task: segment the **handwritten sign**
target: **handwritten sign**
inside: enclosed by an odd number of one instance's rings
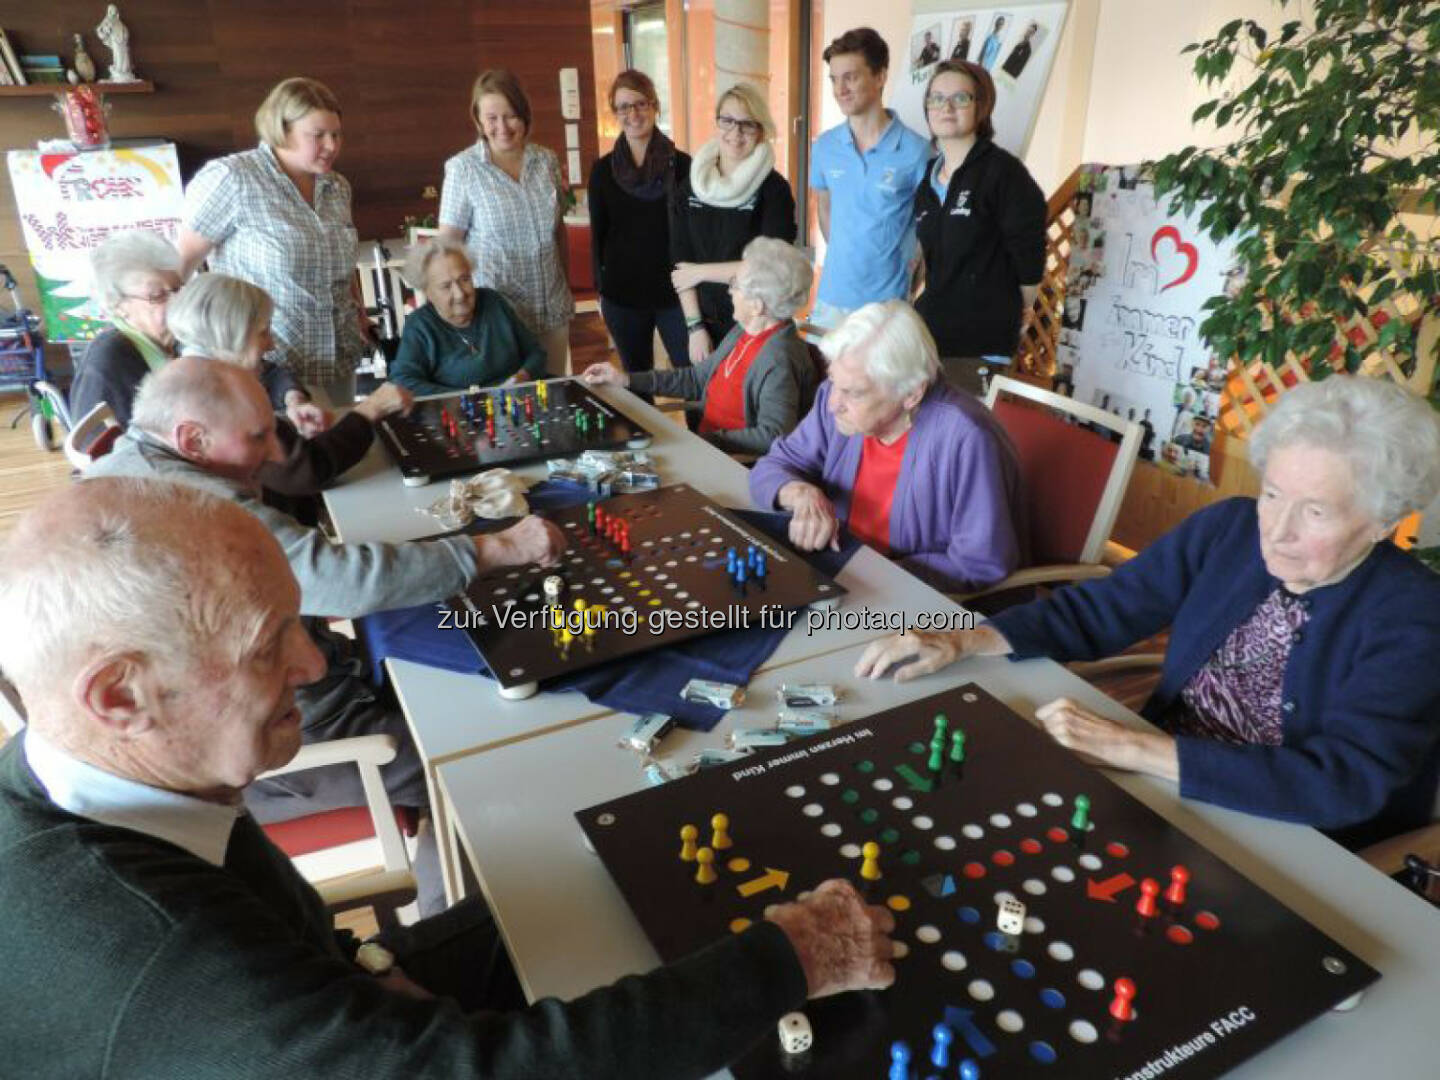
[[[1234,261],[1232,241],[1217,245],[1203,235],[1197,225],[1200,208],[1190,217],[1169,214],[1135,167],[1084,166],[1081,174],[1060,343],[1058,383],[1077,398],[1139,423],[1145,433],[1140,456],[1178,473],[1209,480],[1209,456],[1224,383],[1224,361],[1210,354],[1198,335],[1205,301],[1225,290]]]

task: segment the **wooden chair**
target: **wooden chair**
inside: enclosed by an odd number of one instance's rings
[[[123,431],[110,406],[104,402],[98,402],[89,412],[70,428],[64,441],[64,452],[72,467],[82,473],[98,459],[108,453]]]

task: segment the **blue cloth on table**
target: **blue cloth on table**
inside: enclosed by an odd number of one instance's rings
[[[679,692],[690,679],[698,678],[744,685],[783,640],[787,630],[754,628],[709,634],[641,654],[629,656],[544,682],[544,691],[577,691],[593,702],[626,713],[660,712],[673,717],[683,726],[707,732],[723,717],[723,710],[682,700]],[[402,659],[457,672],[491,675],[465,630],[440,627],[441,603],[371,614],[355,622],[371,656],[377,683],[382,677],[381,665],[386,658]],[[552,510],[589,501],[593,496],[586,487],[548,480],[532,489],[528,496],[534,509]],[[811,565],[834,578],[859,547],[859,542],[842,533],[842,549],[808,555]],[[777,539],[786,539],[789,515],[738,509],[735,515]]]

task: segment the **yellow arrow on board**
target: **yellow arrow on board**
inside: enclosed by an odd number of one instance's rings
[[[784,871],[767,867],[765,875],[737,886],[737,890],[742,897],[749,897],[757,893],[774,888],[782,890],[786,887],[790,874]]]

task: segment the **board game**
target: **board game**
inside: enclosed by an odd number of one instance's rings
[[[811,604],[836,602],[846,590],[784,546],[684,484],[611,498],[546,514],[563,530],[569,542],[558,567],[504,568],[473,579],[465,593],[447,601],[457,624],[466,630],[501,687],[515,696],[530,692],[538,681],[717,631],[789,625],[786,614]]]
[[[419,486],[434,480],[500,466],[511,466],[558,457],[578,455],[588,450],[616,450],[650,438],[649,432],[605,402],[579,381],[568,379],[517,384],[509,387],[473,388],[469,392],[417,401],[409,416],[392,415],[376,423],[383,445],[399,467],[406,485]]]
[[[671,961],[763,917],[764,908],[839,875],[896,914],[897,981],[890,989],[811,1001],[803,1008],[815,1038],[809,1051],[788,1054],[774,1035],[763,1040],[733,1068],[738,1080],[807,1077],[925,1080],[930,1077],[1147,1079],[1217,1077],[1375,982],[1377,972],[979,688],[968,685],[780,747],[582,811],[576,818],[663,960]],[[721,820],[723,850],[713,847],[716,814]],[[684,827],[696,827],[698,839],[682,842]],[[697,882],[703,862],[716,880]]]

